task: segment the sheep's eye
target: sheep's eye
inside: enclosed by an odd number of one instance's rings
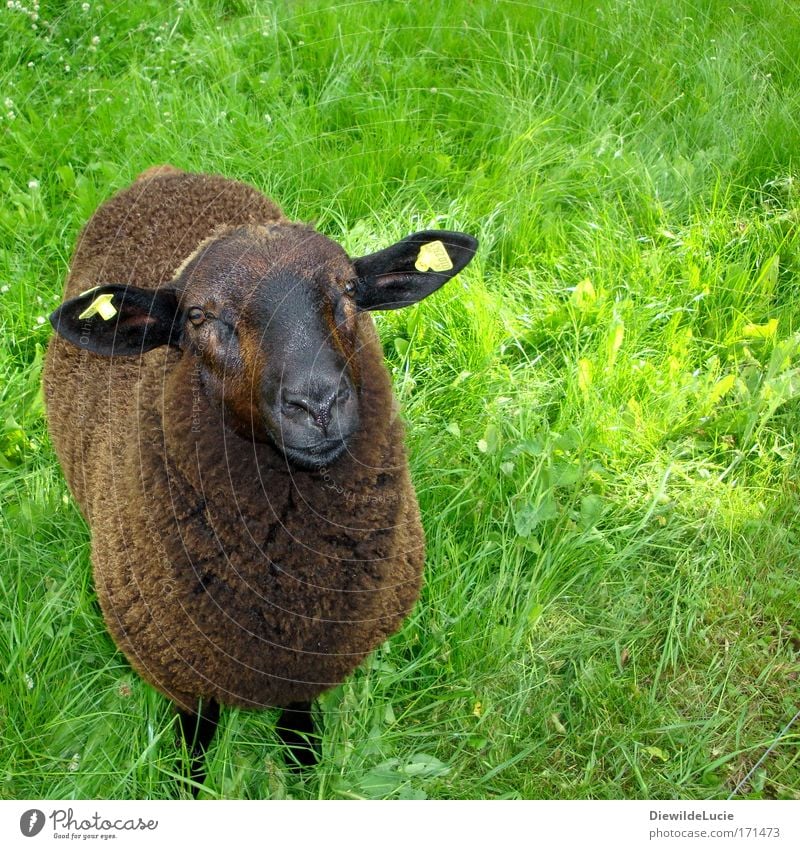
[[[206,313],[201,307],[190,307],[187,312],[187,316],[190,322],[195,326],[201,325],[206,319]]]

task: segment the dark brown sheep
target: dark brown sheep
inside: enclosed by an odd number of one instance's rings
[[[148,171],[98,209],[79,238],[62,304],[50,318],[56,330],[46,356],[44,387],[51,436],[70,488],[91,529],[94,578],[101,609],[114,640],[140,675],[176,703],[185,715],[210,721],[200,752],[211,737],[219,703],[251,708],[286,707],[289,718],[305,715],[312,698],[343,679],[381,642],[398,629],[419,595],[425,544],[388,374],[369,310],[399,308],[427,296],[463,268],[475,253],[475,239],[448,231],[424,231],[377,253],[352,261],[337,244],[309,227],[286,220],[277,206],[252,187],[216,176],[189,174],[163,165]]]

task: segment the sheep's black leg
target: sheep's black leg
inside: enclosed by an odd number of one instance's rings
[[[287,765],[294,770],[312,767],[318,763],[319,757],[319,742],[315,735],[310,702],[294,702],[283,710],[276,725],[276,730],[281,740],[286,747],[285,758]]]
[[[209,699],[198,703],[197,711],[193,712],[177,709],[179,721],[178,738],[178,746],[185,746],[190,758],[190,776],[193,782],[200,784],[204,782],[206,775],[204,757],[216,730],[219,717],[219,705],[215,700]],[[192,795],[196,797],[199,791],[198,787],[193,784],[191,788]]]

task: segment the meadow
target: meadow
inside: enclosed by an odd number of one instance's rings
[[[88,530],[67,491],[47,435],[40,390],[41,363],[77,234],[97,206],[147,167],[162,162],[248,181],[359,256],[429,226],[462,230],[480,238],[480,253],[462,275],[418,307],[377,317],[402,411],[428,544],[426,589],[410,620],[350,680],[321,698],[322,763],[305,777],[286,771],[274,729],[276,713],[226,710],[211,753],[204,798],[682,798],[800,798],[800,231],[800,15],[789,0],[611,0],[607,2],[208,0],[76,3],[23,0],[0,9],[0,798],[170,798],[175,792],[172,712],[166,700],[136,677],[107,635],[91,584]]]

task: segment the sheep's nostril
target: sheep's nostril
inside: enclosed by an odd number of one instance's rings
[[[293,390],[283,389],[279,409],[282,420],[283,439],[296,445],[312,440],[339,440],[344,439],[354,432],[358,424],[358,412],[355,403],[355,391],[349,380]]]
[[[314,425],[326,434],[330,421],[332,408],[336,402],[336,395],[331,394],[323,400],[316,399],[307,394],[284,392],[282,406],[282,413],[300,423],[307,423],[309,417]]]
[[[283,413],[287,415],[296,415],[302,411],[313,418],[315,414],[315,409],[309,400],[304,397],[299,395],[295,396],[284,395],[281,407]]]

